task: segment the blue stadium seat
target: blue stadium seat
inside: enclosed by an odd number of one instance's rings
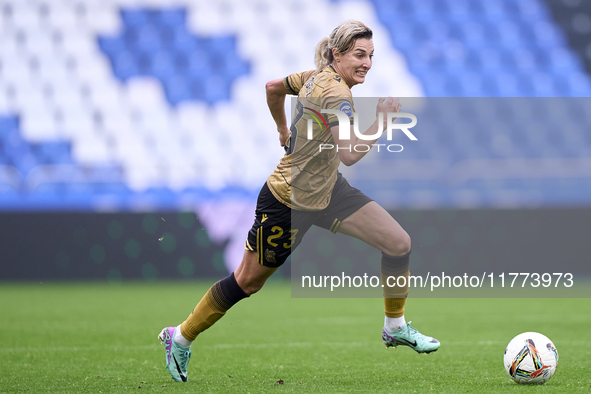
[[[136,28],[135,33],[136,40],[133,44],[133,50],[137,50],[139,52],[155,52],[161,49],[163,45],[161,34],[161,30],[155,25],[145,24],[147,25],[140,26]]]
[[[12,156],[12,165],[16,167],[23,176],[27,174],[35,167],[40,164],[39,163],[36,158],[33,154],[30,152],[20,156]]]
[[[248,63],[244,61],[234,52],[229,52],[225,57],[225,75],[227,75],[228,79],[233,80],[239,76],[246,75],[250,73],[250,67]]]
[[[117,165],[113,164],[113,165],[94,166],[87,171],[87,180],[90,182],[118,182],[122,180],[123,176],[121,168]]]
[[[133,51],[134,55],[134,62],[137,69],[137,76],[150,76],[151,74],[152,65],[154,54],[152,51],[141,51],[137,50]]]
[[[205,91],[205,82],[200,79],[193,79],[190,83],[189,90],[190,88],[190,96],[192,100],[199,101],[207,101]]]
[[[119,37],[102,36],[98,38],[99,49],[111,57],[117,54],[121,53],[127,49],[126,42]]]
[[[56,184],[62,189],[64,194],[71,198],[75,196],[78,197],[82,195],[92,196],[95,188],[94,184],[86,182],[60,182]]]
[[[584,73],[579,72],[568,74],[560,77],[564,79],[568,85],[569,89],[569,94],[564,96],[571,97],[588,97],[588,95],[591,90],[591,83]]]
[[[203,75],[207,78],[210,73],[210,66],[211,62],[210,57],[205,49],[200,48],[193,51],[189,54],[187,58],[188,66],[188,75],[194,76],[198,78]]]
[[[182,201],[183,198],[191,198],[191,200],[202,201],[210,201],[215,197],[215,193],[208,189],[204,187],[191,186],[185,188],[179,192],[179,197]]]
[[[174,75],[177,70],[177,66],[173,54],[165,50],[160,50],[160,51],[152,55],[152,59],[148,73],[149,75],[153,75],[160,80],[164,80]]]
[[[423,75],[423,80],[426,93],[429,97],[443,97],[446,95],[445,84],[445,78],[443,73],[433,70]]]
[[[171,189],[164,187],[150,187],[143,192],[139,194],[139,195],[142,200],[147,202],[150,201],[157,204],[161,204],[165,205],[172,206],[178,197]]]
[[[473,1],[463,1],[447,0],[446,5],[446,10],[449,20],[453,21],[459,24],[462,24],[470,20],[473,16],[472,5]]]
[[[501,97],[515,97],[520,95],[524,90],[522,86],[522,82],[515,73],[511,72],[504,71],[499,73],[496,77],[496,82],[498,94]]]
[[[47,199],[51,200],[56,198],[61,197],[65,194],[65,188],[63,184],[54,183],[50,182],[43,182],[36,186],[34,190],[34,194],[36,195],[38,199],[43,199],[41,200]]]
[[[486,30],[484,22],[475,20],[471,20],[461,25],[463,38],[463,42],[469,47],[479,50],[483,45],[491,43],[486,36]]]
[[[32,152],[38,160],[40,164],[72,164],[73,160],[71,156],[71,143],[64,141],[53,141],[41,143],[31,145]]]
[[[185,9],[181,8],[167,8],[165,9],[160,9],[158,12],[158,21],[160,25],[172,27],[180,26],[184,26],[186,21],[186,13]]]
[[[489,21],[494,22],[500,21],[507,17],[507,10],[505,6],[506,2],[503,0],[487,0],[485,1],[479,1],[478,4],[481,8],[484,18]]]
[[[114,74],[121,80],[125,81],[134,76],[139,75],[139,68],[137,64],[136,58],[129,52],[121,52],[114,55],[112,59],[113,69]]]
[[[548,60],[549,69],[553,72],[559,75],[572,73],[577,71],[583,69],[583,64],[580,58],[575,54],[565,49],[554,51]]]
[[[2,142],[0,142],[0,166],[5,165],[10,165],[10,163],[8,159],[6,151]]]
[[[538,23],[534,25],[533,32],[538,46],[542,51],[547,50],[551,47],[568,47],[567,41],[563,33],[559,27],[549,21],[544,23]]]
[[[198,47],[198,42],[195,36],[194,36],[188,31],[184,25],[174,27],[172,38],[172,44],[174,49],[180,52],[190,52]]]
[[[21,192],[15,189],[13,185],[0,181],[0,204],[4,205],[8,202],[20,199],[21,197]]]
[[[148,15],[150,10],[142,8],[135,8],[133,9],[121,9],[121,17],[125,25],[131,27],[141,26],[148,23],[149,19]]]
[[[173,75],[164,81],[164,89],[166,97],[169,103],[176,105],[184,101],[188,101],[194,98],[190,84],[190,80],[184,77],[177,75]]]
[[[554,82],[550,74],[546,72],[537,72],[533,78],[533,89],[536,97],[552,97],[556,96],[554,86]]]
[[[220,75],[225,73],[226,65],[226,58],[225,54],[215,53],[209,58],[209,68],[212,72],[212,74]]]
[[[103,194],[112,194],[116,195],[121,198],[121,197],[130,196],[132,192],[125,183],[121,182],[100,182],[92,184],[92,189],[94,193]]]
[[[218,36],[213,36],[208,39],[206,44],[209,50],[216,52],[220,54],[224,54],[230,52],[235,51],[236,47],[236,40],[234,36],[226,35],[222,35]]]
[[[417,44],[413,37],[414,24],[412,22],[404,20],[400,20],[396,21],[397,28],[390,30],[390,37],[395,47],[403,51],[412,47]],[[383,23],[388,24],[392,22],[389,20],[382,20]],[[412,59],[412,56],[407,56],[407,59]],[[417,49],[415,47],[411,49]]]
[[[19,124],[17,116],[0,116],[0,138],[4,139],[7,135],[17,129]]]
[[[479,97],[484,96],[483,77],[480,73],[469,71],[468,72],[464,72],[462,76],[456,78],[456,82],[459,86],[460,92],[457,96],[468,97]]]
[[[378,18],[384,23],[387,21],[389,23],[398,23],[402,19],[401,14],[397,9],[396,5],[397,1],[385,0],[377,0],[373,3],[375,3]]]
[[[242,199],[251,199],[257,194],[258,190],[255,191],[251,190],[247,190],[241,187],[233,186],[227,186],[218,192],[219,196],[224,199],[228,198],[229,199],[235,198]]]
[[[205,100],[210,104],[214,104],[215,102],[229,100],[229,85],[223,75],[217,74],[213,74],[205,83],[204,88],[204,92]]]
[[[480,49],[480,60],[481,70],[487,73],[496,73],[501,71],[505,66],[502,51],[493,47],[486,47]]]

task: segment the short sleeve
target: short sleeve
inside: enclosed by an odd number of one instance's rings
[[[353,122],[353,112],[354,110],[352,96],[350,89],[346,86],[340,83],[326,88],[323,96],[322,107],[324,109],[339,110],[345,113],[350,119],[352,125]],[[328,127],[338,126],[339,122],[337,116],[333,114],[327,114]]]
[[[292,74],[283,79],[284,87],[291,93],[289,94],[298,95],[303,85],[313,76],[317,73],[316,70],[312,70],[303,72]]]

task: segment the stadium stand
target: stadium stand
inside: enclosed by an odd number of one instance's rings
[[[571,6],[574,0],[546,3],[540,0],[427,0],[419,2],[396,0],[274,2],[270,0],[245,1],[87,0],[32,1],[2,0],[0,10],[0,210],[86,210],[191,209],[210,200],[252,200],[282,154],[276,140],[273,123],[265,107],[264,82],[312,67],[313,47],[326,32],[318,26],[332,26],[353,15],[374,28],[377,54],[368,82],[353,92],[360,96],[426,97],[408,106],[418,116],[417,141],[404,141],[404,152],[397,154],[371,154],[356,166],[344,170],[351,182],[389,208],[458,207],[522,207],[591,205],[591,139],[585,126],[589,123],[588,106],[591,84],[585,65],[587,49],[568,45],[571,29],[588,38],[581,16]],[[298,26],[287,26],[280,21],[298,17]],[[305,12],[313,4],[317,13]],[[572,29],[563,26],[572,19]]]
[[[580,0],[562,0],[560,1],[548,1],[548,5],[557,24],[562,27],[564,32],[572,49],[576,51],[584,62],[585,66],[587,72],[591,72],[591,44],[588,39],[591,32],[591,3]]]

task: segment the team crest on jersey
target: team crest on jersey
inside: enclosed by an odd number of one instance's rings
[[[341,78],[339,77],[334,77],[334,80],[338,82],[341,82]]]
[[[350,117],[353,115],[352,110],[351,104],[348,102],[344,102],[339,105],[339,110],[343,112],[348,116]]]
[[[266,261],[270,263],[276,263],[276,255],[274,251],[267,249],[266,249],[264,254],[265,258]]]

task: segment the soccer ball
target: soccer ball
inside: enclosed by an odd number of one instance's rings
[[[520,384],[542,384],[548,381],[553,375],[556,369],[559,357],[556,348],[550,339],[540,333],[532,332],[525,332],[514,337],[507,346],[504,355],[504,365],[507,372],[514,381]]]

